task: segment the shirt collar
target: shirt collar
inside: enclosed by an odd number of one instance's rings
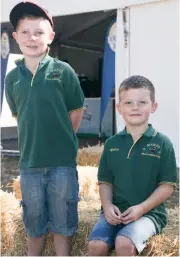
[[[152,137],[156,136],[157,132],[152,126],[151,124],[148,124],[148,127],[147,130],[142,134],[147,137]],[[122,129],[122,131],[118,134],[122,136],[125,135],[129,135],[129,134],[126,129],[126,126],[123,131]]]

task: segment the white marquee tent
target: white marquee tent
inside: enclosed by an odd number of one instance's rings
[[[33,0],[38,4],[44,6],[54,17],[56,33],[56,39],[55,44],[61,42],[61,44],[72,47],[78,47],[101,53],[103,52],[103,38],[110,20],[117,15],[116,42],[116,57],[115,84],[116,94],[121,81],[129,75],[138,74],[148,77],[154,83],[156,90],[156,99],[159,103],[159,107],[156,113],[151,117],[151,121],[156,129],[165,134],[171,139],[175,148],[177,162],[179,167],[179,76],[178,61],[179,45],[178,30],[179,22],[178,18],[179,14],[179,0],[113,0],[109,1],[99,0],[93,0],[89,1],[83,0],[79,0],[75,1],[71,0],[62,1],[50,0]],[[11,31],[12,29],[8,21],[9,12],[15,4],[22,1],[10,0],[1,0],[2,25]],[[116,121],[117,131],[122,129],[124,125],[122,118],[116,113]],[[118,101],[117,93],[116,100]]]

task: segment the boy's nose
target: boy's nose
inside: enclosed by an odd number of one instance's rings
[[[134,103],[132,107],[133,110],[135,110],[139,109],[138,103]]]
[[[139,109],[137,108],[133,108],[132,111],[135,112],[139,111]]]
[[[34,35],[30,35],[30,40],[35,41],[36,41],[36,36]]]

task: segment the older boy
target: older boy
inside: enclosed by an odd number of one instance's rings
[[[48,55],[49,50],[48,46],[53,41],[55,34],[53,30],[54,26],[52,18],[46,10],[35,4],[30,2],[21,2],[14,7],[10,14],[10,20],[15,30],[13,36],[17,42],[24,56],[23,60],[17,62],[17,67],[8,74],[5,81],[6,87],[6,97],[13,116],[17,117],[18,127],[20,158],[19,166],[20,170],[20,179],[22,194],[23,220],[28,237],[28,256],[34,256],[41,255],[44,242],[44,236],[49,229],[54,235],[54,241],[57,256],[69,256],[71,253],[71,247],[72,237],[77,230],[78,220],[77,208],[79,187],[78,183],[76,167],[76,158],[78,146],[76,132],[79,126],[82,115],[82,110],[84,101],[84,97],[77,76],[72,68],[67,64],[58,60],[54,59]]]
[[[172,144],[168,138],[154,129],[148,122],[150,114],[155,112],[157,107],[155,100],[155,92],[153,84],[147,79],[141,76],[132,76],[123,81],[119,89],[119,103],[117,106],[118,112],[122,115],[126,125],[125,129],[112,137],[106,141],[103,153],[101,159],[98,174],[98,178],[100,190],[100,194],[103,210],[100,219],[95,226],[90,236],[88,248],[89,255],[94,256],[107,256],[111,248],[115,247],[117,256],[133,256],[144,249],[147,240],[156,233],[160,233],[162,229],[167,224],[167,216],[164,202],[172,193],[177,177],[175,156]]]

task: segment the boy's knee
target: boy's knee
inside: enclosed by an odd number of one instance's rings
[[[109,252],[109,246],[104,242],[100,240],[93,240],[89,242],[88,245],[88,256],[107,256]]]
[[[135,245],[134,244],[130,239],[124,236],[119,236],[116,238],[115,247],[117,256],[135,256],[137,254]]]

